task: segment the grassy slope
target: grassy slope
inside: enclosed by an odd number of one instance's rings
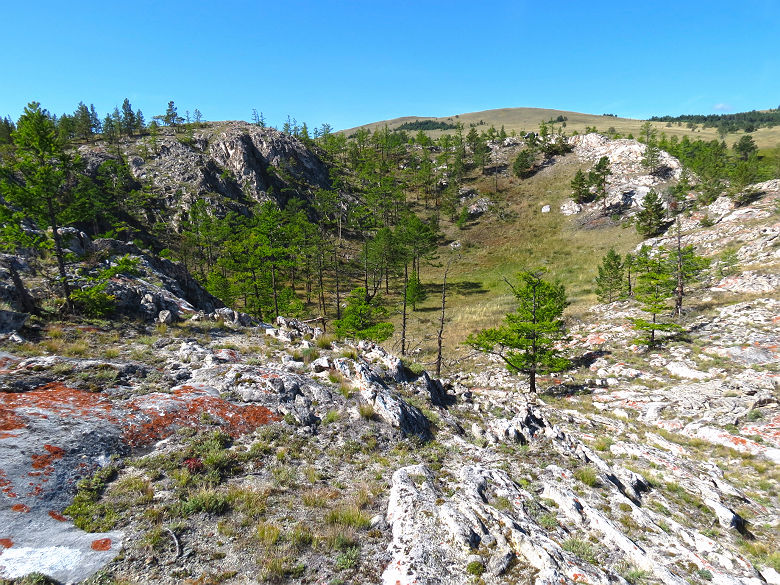
[[[596,230],[579,227],[579,216],[564,217],[558,210],[560,203],[570,196],[569,182],[581,163],[571,154],[527,180],[504,177],[500,179],[498,195],[493,194],[493,178],[474,177],[469,185],[479,189],[481,194],[492,197],[504,213],[492,211],[471,222],[462,230],[445,219],[441,225],[448,241],[460,240],[462,247],[450,269],[444,347],[449,358],[467,354],[462,342],[467,335],[481,328],[496,326],[513,307],[513,301],[503,277],[511,279],[520,269],[546,267],[551,277],[560,279],[566,286],[571,305],[566,314],[574,318],[586,307],[595,302],[594,283],[598,263],[611,246],[621,253],[629,252],[641,239],[633,228],[625,228],[606,219]],[[447,244],[440,248],[437,265],[423,265],[422,280],[427,286],[428,298],[409,318],[409,337],[414,340],[413,347],[422,340],[423,359],[428,359],[435,348],[435,337],[438,326],[443,265],[454,255]],[[545,203],[551,205],[552,211],[543,215],[540,210]],[[396,317],[396,331],[400,333],[400,317]],[[397,332],[394,342],[401,338]]]
[[[606,117],[602,115],[587,114],[558,110],[535,108],[503,108],[437,118],[421,116],[411,116],[375,122],[358,127],[342,130],[348,135],[353,133],[358,128],[367,128],[373,131],[386,125],[392,129],[405,122],[429,119],[452,123],[462,122],[466,129],[473,123],[485,122],[485,126],[477,126],[478,130],[483,130],[492,125],[498,128],[503,124],[507,132],[525,130],[529,131],[537,129],[540,122],[550,120],[562,115],[568,118],[566,130],[569,134],[576,130],[582,132],[586,126],[595,126],[602,132],[613,126],[617,132],[625,135],[629,133],[638,134],[643,121],[634,119]],[[700,138],[704,140],[719,139],[718,133],[715,128],[698,129],[693,132],[684,125],[667,127],[665,123],[657,122],[653,124],[660,131],[666,132],[670,136],[687,136],[692,139]],[[770,149],[780,144],[780,126],[770,128],[762,128],[751,134],[760,149]],[[744,134],[740,132],[727,135],[725,139],[730,146]],[[443,131],[430,131],[428,135],[434,137],[439,136]]]

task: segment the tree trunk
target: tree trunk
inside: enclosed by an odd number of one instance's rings
[[[682,306],[684,294],[683,261],[681,246],[681,232],[679,219],[679,215],[676,222],[677,256],[677,263],[676,267],[677,273],[677,283],[675,303],[675,308],[674,315],[681,318],[682,312]]]
[[[272,289],[273,297],[275,318],[279,317],[278,301],[275,272],[276,266],[275,268],[275,263],[271,263],[271,268]]]
[[[59,228],[56,217],[53,200],[49,197],[47,200],[47,207],[49,215],[49,220],[52,227],[55,246],[55,254],[57,259],[59,275],[62,288],[65,298],[65,309],[68,313],[73,311],[73,305],[70,297],[71,293],[71,288],[67,278],[64,255],[61,238],[57,228]]]
[[[437,343],[438,347],[437,351],[436,370],[436,376],[441,377],[442,351],[442,344],[445,315],[446,297],[446,283],[448,274],[452,261],[450,261],[447,266],[444,273],[442,288],[441,313],[440,318],[440,326],[438,332],[438,336]]]
[[[406,352],[406,337],[407,315],[407,298],[408,274],[408,262],[405,262],[404,267],[404,276],[403,299],[402,322],[401,347],[401,353],[403,357]]]

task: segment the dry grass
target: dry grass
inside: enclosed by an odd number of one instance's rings
[[[360,126],[374,131],[387,125],[390,130],[406,122],[430,119],[454,124],[461,122],[467,132],[471,123],[478,124],[481,120],[486,124],[477,126],[477,130],[487,130],[492,124],[497,130],[503,125],[507,133],[536,130],[541,122],[556,118],[561,115],[566,117],[566,131],[570,134],[576,131],[582,133],[588,125],[604,132],[611,127],[626,137],[629,133],[638,136],[643,121],[629,118],[618,118],[558,110],[537,108],[503,108],[436,118],[423,116],[411,116],[376,122]],[[697,128],[694,132],[684,124],[668,126],[663,122],[652,123],[659,132],[666,132],[668,136],[687,136],[692,139],[712,140],[720,138],[715,128]],[[760,148],[772,148],[780,144],[780,126],[770,128],[762,128],[751,134]],[[729,146],[737,141],[744,133],[740,132],[726,135],[725,140]],[[438,130],[425,133],[432,137],[437,137],[446,132]],[[353,134],[358,127],[342,130],[348,135]],[[664,111],[657,114],[664,115]]]

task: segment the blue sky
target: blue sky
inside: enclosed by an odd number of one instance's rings
[[[494,108],[528,106],[644,118],[652,115],[738,111],[776,107],[780,104],[780,2],[771,0],[656,2],[424,1],[262,1],[184,2],[40,1],[35,3],[12,0],[2,9],[0,116],[18,117],[27,101],[35,100],[54,113],[72,112],[80,100],[94,104],[102,116],[126,97],[147,116],[163,113],[169,100],[174,100],[181,114],[199,108],[207,120],[250,119],[252,108],[262,111],[271,124],[281,125],[288,114],[311,127],[327,122],[337,129],[404,115],[439,116]]]

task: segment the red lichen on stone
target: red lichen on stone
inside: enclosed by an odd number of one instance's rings
[[[19,503],[21,504],[16,504],[11,507],[12,510],[16,512],[26,513],[30,511],[30,509],[27,505],[23,504]]]
[[[178,427],[185,426],[195,427],[200,426],[202,413],[206,413],[222,422],[225,431],[234,437],[251,432],[259,427],[281,419],[266,407],[255,405],[236,405],[209,394],[203,390],[189,386],[183,386],[174,391],[172,395],[163,394],[142,396],[127,405],[139,414],[127,417],[128,425],[124,434],[125,438],[131,446],[140,446],[170,436]],[[143,422],[135,422],[139,416],[147,420]]]
[[[0,547],[6,548],[10,548],[14,545],[13,541],[9,538],[0,538]]]
[[[112,542],[110,538],[100,539],[94,540],[91,544],[92,550],[99,551],[107,551],[111,549]]]
[[[51,509],[48,513],[49,516],[53,519],[60,522],[64,522],[68,519],[63,515]]]
[[[0,439],[3,439],[16,436],[16,434],[11,432],[12,431],[24,428],[25,424],[23,419],[10,409],[5,408],[1,401],[0,404]],[[4,397],[8,393],[3,393]]]
[[[17,494],[13,490],[11,481],[7,479],[4,471],[0,468],[0,491],[6,496],[10,498],[16,498]]]
[[[70,388],[59,382],[54,382],[24,393],[0,393],[0,412],[5,411],[12,412],[24,407],[26,416],[34,416],[40,418],[47,418],[52,414],[72,419],[97,417],[111,419],[112,405],[110,401],[97,394]]]
[[[44,448],[49,454],[37,455],[34,454],[31,456],[33,461],[32,466],[35,469],[43,469],[48,471],[55,461],[62,458],[65,453],[64,449],[47,444],[45,444]]]

